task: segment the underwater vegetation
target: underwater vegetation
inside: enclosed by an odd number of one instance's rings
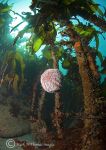
[[[9,130],[1,127],[0,132],[0,136],[5,138],[10,136],[15,138],[17,136],[23,135],[30,132],[33,137],[34,141],[42,144],[41,149],[62,150],[105,150],[106,146],[105,142],[106,124],[105,120],[106,118],[106,77],[101,83],[101,77],[106,74],[106,59],[99,50],[100,40],[99,36],[101,35],[105,41],[106,23],[106,8],[101,6],[92,0],[36,0],[32,0],[31,6],[29,6],[33,13],[27,12],[20,14],[17,13],[12,10],[12,5],[10,5],[6,2],[0,2],[0,38],[0,63],[0,107],[7,108],[12,118],[18,122],[20,117],[22,122],[21,121],[19,128],[23,127],[26,120],[29,125],[25,127],[25,131],[19,131],[19,134],[13,130]],[[14,27],[10,29],[10,25],[13,19],[9,12],[12,12],[18,15],[22,18],[22,21]],[[22,149],[25,150],[36,149],[36,147],[31,145],[24,141],[15,140],[18,144],[23,142]],[[18,29],[18,28],[23,22],[27,22],[27,25],[14,37],[12,37],[12,32]],[[53,147],[46,146],[42,145],[45,143],[49,144],[54,143]],[[67,74],[64,75],[64,71],[60,70],[60,64],[63,69],[67,70]],[[25,33],[30,33],[30,37],[24,37]],[[97,57],[100,62],[100,68],[97,64]],[[36,54],[42,49],[40,57]],[[25,41],[26,46],[19,46]],[[8,132],[3,136],[4,129]],[[91,45],[92,39],[95,44]],[[7,118],[7,125],[8,123],[8,116]]]

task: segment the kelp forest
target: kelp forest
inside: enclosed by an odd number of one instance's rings
[[[104,56],[102,49],[99,48],[103,41],[106,41],[106,7],[93,0],[30,0],[30,5],[27,7],[31,10],[20,13],[13,9],[14,3],[5,0],[1,0],[0,3],[0,150],[6,150],[10,149],[17,150],[91,150],[106,150],[106,70],[106,55]],[[12,26],[12,22],[16,20],[18,16],[22,20],[14,26]],[[21,29],[22,24],[26,25]],[[29,0],[25,0],[26,4]],[[14,37],[12,33],[18,33],[14,35]],[[14,15],[17,16],[15,19]],[[24,6],[22,6],[24,11]]]

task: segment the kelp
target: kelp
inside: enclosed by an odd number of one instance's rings
[[[24,81],[24,75],[25,65],[22,55],[16,51],[8,51],[5,55],[5,56],[2,66],[6,67],[5,66],[7,63],[8,65],[8,67],[6,69],[3,77],[4,81],[7,81],[12,83],[12,87],[17,95],[18,93],[21,89],[23,85]],[[21,73],[17,72],[17,63],[19,64],[21,72],[19,72]],[[20,81],[20,85],[19,83]]]
[[[70,60],[66,58],[67,59],[64,59],[62,63],[62,67],[66,69],[69,69],[71,64]]]
[[[43,57],[44,57],[48,60],[52,59],[51,51],[49,46],[46,46],[43,50]]]
[[[0,28],[4,25],[5,26],[7,24],[11,22],[12,18],[9,13],[10,13],[11,9],[12,9],[12,5],[8,5],[7,3],[0,3]]]
[[[15,45],[18,39],[22,38],[25,33],[28,33],[30,29],[29,30],[29,26],[28,24],[25,28],[18,33],[14,40],[13,45]],[[15,30],[15,27],[14,28]]]
[[[102,9],[100,9],[99,5],[100,7],[100,5],[93,2],[92,4],[90,3],[88,3],[89,7],[90,8],[92,12],[96,14],[97,13],[102,17],[104,17],[104,13],[103,13]]]
[[[50,1],[46,1],[46,3],[42,1],[38,1],[34,0],[36,1],[32,1],[32,7],[31,7],[33,11],[39,8],[39,12],[38,10],[40,16],[43,16],[43,13],[47,15],[45,15],[46,17],[42,19],[51,20],[51,17],[48,17],[47,14],[49,14],[49,16],[52,16],[52,19],[57,21],[57,19],[59,23],[61,19],[62,20],[65,20],[70,19],[74,16],[80,16],[85,19],[90,20],[88,21],[92,22],[102,29],[104,31],[106,31],[105,25],[106,27],[106,22],[104,18],[105,18],[105,13],[103,13],[101,8],[99,7],[100,5],[96,3],[92,0],[85,0],[87,1],[79,0],[69,0],[53,1],[54,2],[56,2],[56,5],[52,5],[52,9],[49,9],[51,4],[50,5],[51,0]],[[59,14],[58,16],[56,15]]]
[[[39,37],[35,37],[34,40],[33,44],[33,48],[34,52],[37,52],[43,44],[44,41],[43,38]]]
[[[0,9],[0,13],[5,13],[11,10],[12,6],[7,6],[9,7],[3,8]]]
[[[98,83],[96,79],[93,81],[94,77],[94,71],[98,74],[92,55],[90,55],[89,48],[89,43],[95,36],[96,44],[96,49],[98,50],[99,43],[98,36],[98,32],[90,26],[86,25],[81,25],[81,27],[77,26],[75,30],[75,26],[71,23],[71,17],[74,16],[78,15],[84,18],[88,17],[87,21],[91,21],[91,20],[92,16],[96,18],[97,21],[98,15],[97,17],[95,10],[94,12],[94,8],[90,8],[90,6],[94,4],[93,3],[92,1],[85,1],[81,0],[81,1],[76,0],[70,1],[57,1],[55,5],[49,0],[47,1],[33,1],[32,5],[34,6],[35,4],[35,9],[39,7],[38,13],[33,16],[31,16],[30,25],[32,26],[28,26],[28,29],[33,27],[34,31],[34,33],[38,36],[32,42],[32,48],[36,51],[38,51],[42,44],[45,44],[50,45],[50,49],[46,50],[46,52],[44,51],[43,53],[46,58],[50,60],[51,59],[50,50],[52,55],[53,65],[56,69],[58,66],[58,60],[63,58],[63,67],[66,68],[70,68],[71,64],[69,57],[64,58],[64,53],[59,52],[56,58],[56,52],[60,51],[57,48],[55,52],[55,47],[56,49],[55,43],[57,32],[55,29],[54,25],[54,21],[56,21],[61,24],[64,22],[63,28],[65,25],[68,30],[66,33],[67,36],[69,36],[70,40],[71,49],[74,48],[79,68],[79,71],[82,81],[84,100],[84,108],[85,108],[84,112],[85,114],[93,116],[93,113],[98,114],[99,109],[96,108],[98,108],[96,102],[101,97],[98,92],[99,88]],[[61,117],[60,104],[60,93],[56,91],[55,96],[55,101],[57,105],[55,107],[55,112],[54,122],[56,126],[58,132],[58,136],[62,134],[61,125],[60,127],[61,121]],[[85,131],[89,130],[89,125],[93,127],[92,130],[90,127],[90,133],[94,129],[94,125],[97,127],[97,124],[99,124],[99,122],[97,122],[93,119],[89,121],[85,117],[84,119],[85,127]],[[85,136],[84,137],[83,149],[85,148],[86,144],[84,146],[84,144],[87,140],[88,147],[89,149],[89,140],[91,143],[91,139],[94,143],[96,141],[95,140],[91,134],[90,136],[88,132],[85,132],[84,135],[85,135],[86,134],[88,138],[88,141]],[[105,24],[101,26],[99,22],[92,21],[95,25],[98,25],[104,32],[106,23],[102,16],[100,15],[101,19],[100,17],[98,20]],[[101,131],[97,128],[97,132]],[[59,59],[57,59],[57,58],[59,54]],[[19,34],[19,38],[20,36],[22,34]],[[67,8],[68,6],[68,10],[67,12]],[[17,40],[16,38],[15,43]]]
[[[0,5],[0,14],[9,12],[12,8],[12,5],[8,5],[7,3],[2,4],[1,2]]]
[[[34,1],[33,0],[32,5],[36,7],[35,8],[39,6],[39,7],[41,6],[41,8],[38,12],[38,13],[34,15],[30,15],[29,20],[28,18],[29,24],[21,31],[20,31],[14,41],[14,45],[18,39],[19,38],[21,38],[29,29],[33,28],[36,35],[33,41],[31,42],[33,42],[32,46],[33,52],[37,52],[43,44],[48,44],[48,41],[53,40],[55,40],[57,33],[56,28],[55,30],[54,22],[52,21],[56,20],[59,21],[57,17],[59,16],[59,19],[66,20],[68,21],[69,18],[62,16],[62,15],[64,12],[64,10],[68,9],[74,5],[75,9],[78,5],[78,8],[84,11],[85,11],[85,8],[88,9],[89,9],[90,15],[94,13],[94,8],[93,11],[90,7],[90,6],[98,8],[97,11],[101,12],[100,11],[99,5],[94,3],[93,1],[82,1],[80,2],[76,0],[65,0],[61,1],[61,3],[62,9],[59,9],[60,3],[60,1],[56,1],[57,8],[58,6],[58,11],[57,9],[54,11],[49,10],[45,7],[47,6],[47,7],[52,4],[54,6],[55,4],[53,4],[51,0],[47,1]],[[92,39],[94,36],[96,40],[96,49],[98,49],[99,45],[99,41],[98,36],[99,32],[98,32],[90,25],[76,25],[74,28],[74,30],[78,32],[80,35],[81,36],[85,37],[89,37],[89,39]],[[70,16],[70,19],[73,14],[72,12],[65,12],[66,16]],[[49,18],[48,15],[49,12],[46,12],[46,10],[50,11],[50,16]],[[58,16],[54,13],[58,13],[59,14]],[[44,8],[42,8],[42,6],[45,4]],[[73,11],[75,10],[71,9],[69,9]],[[81,4],[81,6],[79,5],[77,4]],[[77,10],[77,14],[78,16],[78,12]],[[44,18],[44,14],[46,14],[45,16]],[[74,16],[76,17],[75,13]],[[86,5],[88,7],[85,7]],[[39,5],[40,4],[41,2],[41,5]],[[54,7],[52,8],[54,9]],[[95,10],[96,12],[96,9]],[[45,13],[44,11],[45,10]],[[61,14],[60,13],[61,11]],[[101,16],[101,13],[100,14]]]
[[[28,25],[26,25],[26,26],[23,30],[19,31],[19,32],[15,38],[14,41],[13,45],[15,45],[18,39],[23,37],[24,34],[28,32],[32,33],[32,32],[36,33],[30,38],[29,42],[27,42],[27,46],[30,45],[31,45],[31,46],[33,50],[31,51],[36,52],[37,52],[43,44],[44,44],[48,43],[48,39],[50,42],[50,40],[54,40],[56,38],[57,32],[56,30],[53,22],[44,22],[44,23],[39,25],[39,27],[36,23],[36,22],[34,23],[36,16],[31,16],[28,20]],[[20,23],[13,28],[11,31],[12,31],[18,27],[18,25],[19,25],[23,22]],[[27,22],[27,19],[26,20]]]
[[[60,46],[59,45],[55,51],[55,55],[58,60],[61,59],[62,59],[64,53],[64,49]]]
[[[95,39],[96,43],[96,47],[98,50],[99,44],[99,36],[98,38],[99,34],[103,33],[99,31],[94,28],[93,26],[89,25],[78,24],[78,25],[73,26],[74,30],[80,35],[83,37],[88,39],[88,42],[92,40],[94,37]]]
[[[103,69],[100,71],[100,73],[106,75],[106,58],[104,58],[101,65]]]
[[[77,33],[82,37],[80,38],[86,38],[86,40],[88,43],[89,45],[92,40],[93,39],[94,39],[96,44],[94,48],[91,50],[95,51],[96,54],[99,59],[100,59],[100,60],[102,64],[103,58],[103,57],[99,49],[99,35],[103,33],[102,32],[95,29],[93,26],[90,25],[86,26],[88,25],[78,24],[80,25],[75,25],[74,28]]]
[[[1,16],[0,19],[0,27],[2,27],[5,21]]]
[[[11,39],[12,39],[10,35],[10,30],[9,23],[10,25],[12,21],[12,17],[10,15],[10,11],[6,11],[6,9],[2,14],[0,11],[0,51],[1,55],[0,60],[2,61],[3,58],[5,53],[8,49],[9,46],[10,48],[11,44],[9,43],[11,43]],[[8,5],[5,1],[4,3],[0,3],[0,10],[5,9],[9,8],[7,9],[11,8],[9,6],[11,5]]]
[[[10,74],[6,74],[4,78],[4,82],[3,80],[4,83],[8,83],[8,89],[12,87],[14,91],[14,94],[18,95],[19,93],[18,82],[19,84],[19,76],[16,74],[12,74],[10,77]]]

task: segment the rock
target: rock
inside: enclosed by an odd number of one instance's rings
[[[19,115],[18,117],[13,117],[10,113],[9,111],[10,107],[9,105],[5,106],[6,105],[0,105],[0,137],[13,137],[25,135],[25,134],[30,133],[30,122],[28,120],[24,119]]]

